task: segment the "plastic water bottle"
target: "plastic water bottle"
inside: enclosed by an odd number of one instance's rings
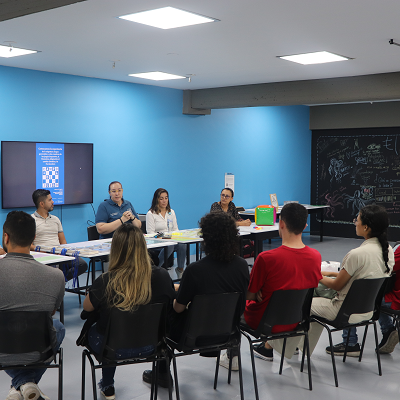
[[[167,226],[168,232],[171,232],[173,229],[173,224],[171,212],[169,212],[167,216]]]

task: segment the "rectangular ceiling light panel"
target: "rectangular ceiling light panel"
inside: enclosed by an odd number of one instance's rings
[[[164,7],[158,9],[141,12],[118,17],[119,18],[155,27],[163,29],[168,29],[187,26],[217,21],[214,19],[210,18],[178,9],[171,7]]]
[[[129,74],[129,76],[145,79],[156,80],[156,81],[165,80],[180,79],[184,79],[187,77],[183,76],[180,76],[172,74],[156,71],[154,72],[150,72],[133,74]]]
[[[8,46],[0,45],[0,57],[4,57],[7,58],[25,55],[30,54],[36,53],[39,51],[31,50],[30,50]]]
[[[341,56],[325,51],[319,51],[321,52],[308,53],[295,55],[283,56],[278,56],[278,58],[298,63],[305,65],[313,64],[326,63],[332,62],[349,60],[349,58]]]

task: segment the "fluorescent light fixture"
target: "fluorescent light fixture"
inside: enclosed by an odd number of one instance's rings
[[[184,79],[187,77],[156,71],[154,72],[150,72],[133,74],[129,74],[129,76],[145,79],[156,80],[156,81],[165,80],[180,79]]]
[[[305,65],[312,64],[327,63],[332,62],[349,60],[350,58],[345,57],[338,55],[325,51],[319,51],[321,52],[308,53],[295,55],[283,56],[278,56],[278,58],[298,63]]]
[[[0,57],[3,57],[8,58],[35,53],[39,52],[34,50],[30,50],[8,46],[0,45]]]
[[[163,29],[168,29],[212,22],[217,20],[196,14],[171,7],[167,6],[162,8],[121,16],[119,18],[155,27]]]

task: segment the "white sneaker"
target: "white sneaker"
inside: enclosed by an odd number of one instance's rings
[[[225,367],[223,368],[229,369],[229,361],[230,361],[227,355],[227,353],[224,353],[220,358],[220,363],[219,361],[220,366]],[[234,356],[232,359],[232,365],[231,370],[233,371],[237,371],[239,370],[238,361],[238,356]]]
[[[40,389],[38,387],[35,383],[32,382],[28,382],[20,386],[20,391],[22,395],[24,400],[38,400],[41,395]]]
[[[175,269],[175,273],[176,273],[178,279],[182,279],[182,277],[184,270],[179,269],[181,268],[176,267]]]
[[[6,400],[24,400],[22,395],[20,391],[15,389],[16,388],[12,387],[11,388],[7,397]]]

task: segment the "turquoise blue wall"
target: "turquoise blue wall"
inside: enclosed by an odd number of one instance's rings
[[[309,108],[304,106],[276,107],[263,107],[240,109],[212,110],[211,116],[186,116],[182,114],[182,91],[157,87],[35,71],[0,66],[0,140],[14,140],[94,143],[94,209],[107,197],[109,181],[118,180],[123,184],[125,198],[132,202],[137,212],[147,213],[155,188],[162,187],[169,189],[171,205],[176,211],[180,229],[194,227],[201,216],[208,211],[212,202],[219,200],[219,193],[224,184],[224,174],[229,171],[235,174],[235,202],[237,206],[252,207],[261,204],[270,204],[269,193],[276,193],[280,204],[285,200],[296,200],[308,204],[310,200],[311,153],[311,132],[309,128]],[[72,242],[86,240],[87,220],[95,221],[91,205],[62,206],[62,220],[67,241]],[[0,210],[1,226],[9,210]],[[55,207],[54,214],[61,217],[61,207]],[[26,212],[34,212],[33,207]]]

